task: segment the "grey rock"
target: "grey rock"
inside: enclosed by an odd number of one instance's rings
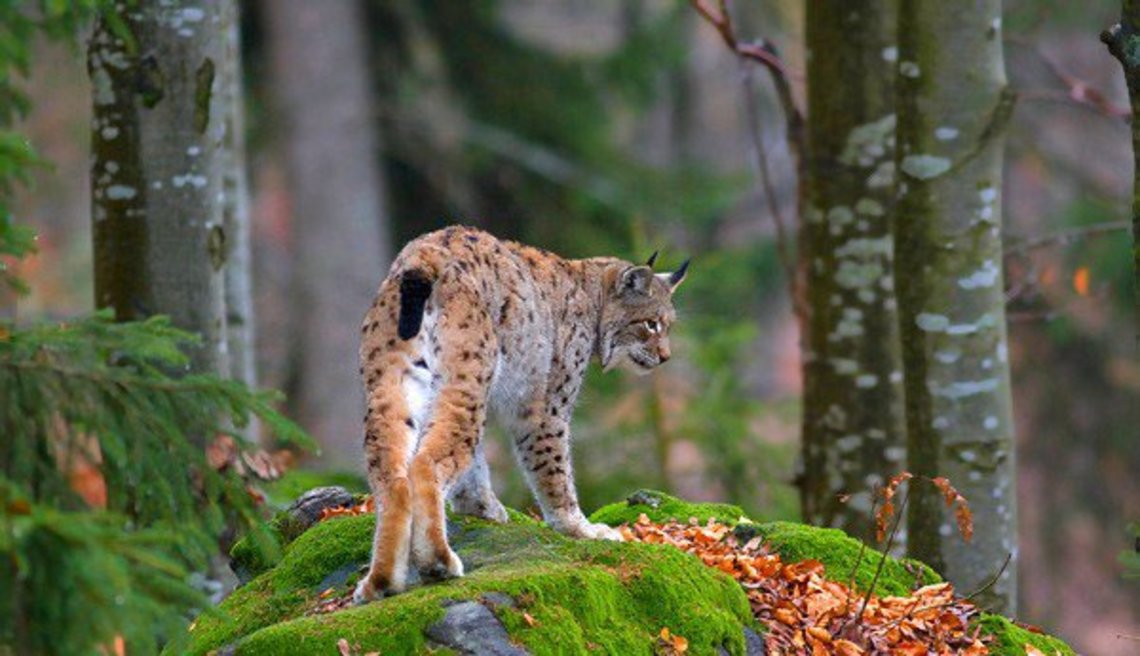
[[[454,650],[461,654],[486,656],[524,656],[530,653],[509,641],[509,634],[487,606],[474,601],[462,601],[448,606],[444,617],[426,630],[427,636],[436,643]]]
[[[322,511],[327,508],[335,508],[353,506],[356,502],[355,496],[343,487],[335,486],[313,488],[296,499],[286,511],[302,532],[319,521]]]
[[[745,656],[766,656],[767,654],[765,641],[763,636],[746,627],[742,629],[745,642]],[[717,656],[729,656],[729,651],[722,646],[717,647]]]

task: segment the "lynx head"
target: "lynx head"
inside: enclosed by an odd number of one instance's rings
[[[604,278],[605,289],[599,329],[599,351],[602,365],[606,371],[619,366],[639,374],[644,374],[670,359],[669,330],[676,317],[672,301],[673,293],[685,278],[688,261],[672,273],[654,274],[652,267],[658,253],[654,254],[645,265],[615,264],[607,269]]]

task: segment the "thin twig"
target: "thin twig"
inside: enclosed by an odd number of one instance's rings
[[[801,278],[792,249],[795,227],[785,218],[777,200],[759,127],[759,111],[755,101],[755,91],[748,63],[763,65],[768,70],[786,121],[786,138],[797,176],[798,192],[801,192],[806,179],[803,154],[805,150],[805,123],[803,114],[796,104],[791,88],[788,71],[771,42],[760,40],[749,43],[741,43],[736,33],[727,0],[717,0],[717,9],[712,9],[702,0],[688,0],[695,11],[719,33],[726,46],[736,54],[741,64],[741,79],[745,97],[745,113],[753,148],[754,162],[764,195],[772,215],[777,237],[777,252],[787,277],[793,309],[802,324],[807,318],[807,308]]]
[[[1068,89],[1063,94],[1064,99],[1078,105],[1088,107],[1105,116],[1120,119],[1128,119],[1131,115],[1131,110],[1110,101],[1104,92],[1081,79],[1065,71],[1055,60],[1040,49],[1039,44],[1019,36],[1007,36],[1005,41],[1019,46],[1027,50],[1035,56],[1055,78]]]
[[[1074,241],[1085,238],[1120,231],[1128,230],[1132,225],[1131,220],[1118,220],[1071,228],[1040,236],[1022,240],[1004,250],[1003,257],[1007,258],[1022,255],[1030,251],[1036,250],[1057,245],[1067,245]]]

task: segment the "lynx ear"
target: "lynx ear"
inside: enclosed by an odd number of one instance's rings
[[[671,293],[675,291],[685,279],[691,258],[686,260],[677,270],[671,273],[667,273],[657,274],[658,277],[669,286]]]
[[[618,285],[618,291],[623,294],[628,293],[647,294],[654,275],[651,268],[643,265],[644,266],[634,266],[627,269],[621,274]]]
[[[653,268],[660,251],[654,251],[652,255],[647,259],[646,266]]]

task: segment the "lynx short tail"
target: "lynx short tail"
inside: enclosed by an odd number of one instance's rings
[[[404,340],[410,340],[419,333],[423,319],[425,306],[432,290],[433,282],[424,271],[413,269],[403,273],[400,285],[400,308],[398,322],[398,336]]]

